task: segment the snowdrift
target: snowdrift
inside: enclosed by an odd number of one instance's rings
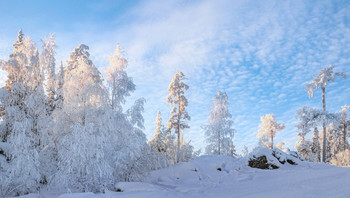
[[[292,152],[284,153],[277,149],[272,150],[266,149],[260,149],[245,157],[239,158],[234,158],[227,156],[217,156],[209,155],[201,156],[191,161],[179,163],[164,169],[154,171],[142,182],[120,182],[115,185],[115,188],[100,194],[94,194],[90,192],[84,193],[66,193],[68,190],[62,190],[60,194],[51,190],[43,191],[38,194],[30,194],[25,197],[54,197],[69,198],[92,197],[123,197],[127,198],[134,197],[150,197],[154,198],[161,197],[171,198],[188,197],[194,198],[215,197],[270,197],[268,198],[281,197],[348,197],[350,194],[350,168],[336,167],[331,165],[312,163],[304,161]],[[267,163],[278,166],[278,169],[265,169],[253,168],[249,166],[249,161],[258,158],[265,155]],[[292,160],[294,164],[287,161]]]

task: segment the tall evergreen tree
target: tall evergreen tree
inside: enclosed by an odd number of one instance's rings
[[[315,127],[313,135],[311,149],[313,153],[315,156],[315,161],[319,162],[321,161],[321,157],[320,153],[321,149],[319,141],[319,132],[317,128],[318,127]]]
[[[350,132],[350,120],[348,117],[348,112],[350,108],[350,106],[346,105],[344,107],[343,105],[341,112],[340,110],[341,117],[339,127],[340,132],[342,139],[340,145],[341,143],[341,151],[346,151],[344,150],[350,149],[350,146],[348,141],[348,137],[350,137],[349,130]]]
[[[210,115],[208,119],[208,124],[204,126],[205,133],[206,137],[206,140],[208,144],[206,148],[206,154],[229,155],[233,155],[234,149],[233,142],[232,140],[234,136],[235,131],[232,127],[233,123],[232,116],[229,112],[229,106],[227,94],[224,92],[217,91],[217,95],[213,97],[214,101],[213,102],[213,106]]]
[[[49,114],[52,114],[52,112],[55,108],[56,90],[56,83],[55,62],[55,51],[56,47],[54,35],[50,35],[50,37],[43,40],[42,41],[42,50],[40,59],[43,69],[45,70],[47,83],[46,84],[46,91],[48,99],[47,104],[48,102],[48,110]]]
[[[55,102],[54,106],[58,109],[62,109],[63,105],[64,98],[63,97],[63,93],[64,75],[64,70],[62,60],[60,63],[59,70],[57,75],[56,88],[56,95]]]
[[[153,139],[148,142],[148,145],[149,143],[151,149],[157,152],[165,153],[166,152],[165,143],[165,138],[166,132],[164,127],[162,124],[162,120],[160,111],[158,111],[156,119],[156,121],[155,128],[156,126],[155,133],[156,133],[153,138]]]
[[[182,81],[186,80],[185,75],[181,72],[177,72],[171,82],[168,88],[169,94],[167,99],[167,103],[173,106],[171,113],[172,114],[168,121],[168,130],[174,130],[174,131],[177,136],[176,162],[179,162],[180,148],[181,143],[180,138],[182,134],[184,129],[189,128],[189,125],[185,122],[186,120],[190,121],[190,117],[187,112],[185,108],[188,106],[188,102],[184,94],[186,90],[188,90],[189,87]]]

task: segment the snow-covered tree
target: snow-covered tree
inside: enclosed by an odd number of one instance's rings
[[[311,149],[312,145],[312,142],[309,140],[307,140],[299,138],[299,139],[295,145],[295,147],[299,154],[303,156],[305,159],[306,160],[311,161],[315,161],[314,155]]]
[[[176,164],[177,148],[175,141],[176,138],[174,134],[169,130],[165,130],[165,136],[164,140],[165,154],[172,164]]]
[[[165,140],[166,133],[164,125],[162,125],[161,111],[158,111],[156,119],[156,121],[155,128],[156,126],[155,133],[154,138],[147,143],[151,146],[149,147],[156,152],[166,153]]]
[[[182,135],[184,129],[189,128],[189,125],[184,121],[186,120],[190,120],[191,119],[187,112],[185,108],[188,106],[188,102],[184,94],[186,90],[190,87],[183,82],[186,78],[182,72],[177,72],[171,82],[168,88],[168,90],[170,93],[167,99],[167,103],[173,106],[172,110],[171,111],[171,116],[168,121],[168,130],[174,130],[174,131],[177,136],[177,141],[176,162],[180,161],[179,157],[180,153],[180,144],[181,146],[180,138]]]
[[[66,70],[64,76],[63,92],[64,104],[64,110],[68,119],[74,122],[78,122],[85,126],[87,119],[89,113],[92,117],[94,114],[90,110],[94,109],[106,103],[106,93],[105,88],[102,82],[102,76],[101,74],[91,60],[89,59],[90,55],[88,51],[89,47],[81,43],[78,47],[73,50],[67,63]]]
[[[264,144],[267,148],[271,149],[274,147],[273,140],[277,131],[280,131],[284,129],[284,124],[278,124],[275,120],[275,115],[273,114],[266,114],[265,116],[261,116],[261,122],[263,122],[259,125],[260,129],[259,129],[257,137],[260,139],[262,139]],[[270,138],[270,142],[269,140]]]
[[[347,149],[338,153],[331,159],[330,163],[337,166],[345,166],[349,167],[350,165],[350,149]]]
[[[319,132],[316,126],[314,129],[314,131],[312,141],[311,149],[313,154],[314,154],[317,162],[320,162],[321,160],[321,154],[320,156],[321,149],[319,141]]]
[[[217,91],[219,92],[213,97],[213,106],[210,115],[208,119],[208,124],[204,126],[207,144],[206,149],[206,154],[228,155],[232,155],[231,153],[234,149],[233,142],[232,140],[234,136],[235,131],[232,127],[233,124],[232,117],[228,109],[229,106],[227,94],[224,92]]]
[[[125,101],[131,90],[119,90],[120,87],[125,87],[132,81],[120,81],[116,78],[119,87],[113,91],[113,83],[108,83],[107,86],[116,95],[114,105],[108,104],[106,88],[102,85],[102,77],[97,69],[89,58],[88,47],[84,45],[81,45],[72,52],[65,70],[63,88],[63,108],[55,111],[56,144],[58,148],[58,172],[53,183],[79,189],[81,191],[87,191],[100,192],[106,189],[112,188],[115,183],[119,181],[136,181],[140,180],[151,170],[164,167],[169,164],[166,158],[152,151],[146,142],[146,137],[143,132],[144,126],[144,120],[142,114],[144,110],[145,99],[141,98],[135,101],[134,105],[125,111],[122,111],[122,105]]]
[[[348,137],[350,137],[349,130],[350,132],[350,120],[348,117],[348,112],[350,108],[350,106],[346,105],[344,106],[343,106],[341,111],[340,112],[341,116],[340,123],[338,127],[342,138],[340,147],[341,147],[340,150],[343,151],[349,149],[350,149],[350,146],[348,141]]]
[[[178,154],[179,158],[178,156],[179,161],[186,162],[190,160],[195,158],[196,157],[200,155],[201,150],[195,151],[194,152],[194,148],[191,144],[190,145],[191,141],[187,142],[183,139],[183,133],[180,138],[180,152]],[[177,155],[176,155],[172,157],[174,158],[172,159],[177,159]],[[176,141],[174,146],[177,147],[177,143]]]
[[[14,194],[22,194],[34,191],[39,187],[40,183],[47,182],[48,170],[40,168],[46,166],[41,162],[45,161],[48,166],[55,167],[44,157],[48,154],[51,141],[48,125],[50,122],[50,118],[47,114],[47,99],[45,94],[43,85],[44,77],[44,70],[40,61],[38,51],[35,45],[29,38],[24,36],[20,29],[17,39],[13,45],[14,49],[8,61],[1,61],[1,68],[8,72],[8,77],[5,87],[1,89],[2,116],[0,124],[0,135],[3,143],[0,147],[2,154],[6,159],[6,164],[2,164],[4,177],[12,181],[9,187]],[[6,183],[6,179],[2,180]]]
[[[310,129],[317,127],[320,121],[321,116],[323,115],[323,111],[318,109],[311,108],[306,106],[305,106],[298,110],[297,111],[295,117],[299,122],[298,123],[296,126],[297,130],[299,131],[298,136],[304,139],[307,134],[312,130]]]
[[[128,76],[125,70],[126,70],[128,63],[127,59],[125,57],[125,53],[120,45],[118,44],[115,51],[113,55],[109,57],[110,65],[110,67],[107,67],[107,78],[106,78],[108,86],[110,97],[110,104],[112,107],[112,109],[118,109],[122,112],[122,106],[120,106],[126,102],[125,98],[129,96],[130,96],[131,91],[132,93],[135,89],[135,85],[133,82],[132,78],[128,77]]]
[[[284,148],[285,143],[283,142],[279,142],[276,144],[276,148],[280,149],[281,151],[286,152],[290,149],[286,148]]]
[[[318,142],[323,141],[323,136],[321,139],[318,132],[316,128],[322,126],[324,122],[327,125],[331,124],[335,124],[339,123],[340,115],[339,113],[331,113],[318,109],[308,107],[304,106],[304,107],[298,110],[295,117],[299,121],[296,127],[298,129],[299,133],[298,132],[299,139],[297,143],[298,147],[301,147],[301,144],[304,143],[312,142],[311,147],[312,154],[307,154],[310,155],[306,157],[302,154],[307,160],[315,161],[319,161],[319,152],[323,150],[318,147],[320,146]],[[314,128],[314,137],[310,140],[304,141],[306,135]],[[308,144],[303,146],[305,147],[309,145]]]
[[[64,75],[64,70],[62,60],[60,63],[59,70],[57,75],[56,88],[56,97],[54,106],[59,109],[62,109],[63,105],[63,101],[64,101],[63,97],[63,93]]]
[[[41,54],[40,61],[44,70],[45,70],[47,83],[46,81],[46,91],[48,99],[47,101],[48,105],[48,111],[50,115],[55,108],[56,88],[56,83],[55,62],[55,51],[56,47],[54,35],[50,35],[50,37],[43,40],[42,41],[42,50]]]
[[[312,97],[314,93],[315,89],[316,89],[320,88],[322,92],[322,103],[323,111],[326,111],[326,99],[325,101],[326,88],[329,83],[334,81],[336,76],[341,76],[339,77],[347,78],[346,77],[345,73],[341,72],[334,72],[333,70],[334,66],[330,65],[329,67],[326,67],[321,70],[318,75],[315,75],[313,80],[311,81],[305,85],[307,91],[309,95],[309,97]],[[323,136],[323,140],[322,149],[323,150],[322,155],[322,162],[326,162],[326,144],[327,140],[326,137],[326,132],[325,132]],[[323,131],[326,131],[326,123],[324,121],[323,126]]]
[[[243,149],[242,150],[242,156],[244,157],[248,155],[249,153],[248,147],[244,145]]]

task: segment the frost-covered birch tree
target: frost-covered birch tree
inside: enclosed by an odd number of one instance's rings
[[[265,116],[261,116],[261,124],[259,125],[260,129],[259,129],[257,137],[262,140],[262,143],[267,147],[271,150],[274,146],[273,139],[275,136],[276,132],[281,131],[284,129],[284,125],[283,123],[279,124],[275,121],[275,115],[273,114],[266,114]]]
[[[320,74],[315,75],[313,80],[309,82],[305,85],[306,90],[308,93],[311,98],[314,94],[315,89],[321,89],[322,93],[322,103],[323,111],[326,111],[326,101],[325,97],[326,93],[326,88],[329,83],[334,81],[336,76],[341,76],[339,77],[347,78],[346,77],[345,73],[341,72],[334,72],[333,70],[334,66],[330,65],[329,67],[326,67],[322,69],[319,73]],[[326,135],[326,125],[324,121],[322,128],[323,127],[324,134],[323,132],[322,156],[322,162],[326,162],[326,144],[327,140]]]
[[[76,47],[70,55],[69,59],[67,62],[66,70],[64,76],[63,92],[64,104],[64,110],[71,121],[78,122],[83,125],[87,124],[86,119],[90,109],[93,109],[102,105],[105,104],[106,99],[106,93],[105,88],[102,82],[102,76],[101,74],[91,60],[90,61],[89,47],[81,43],[78,47]]]
[[[107,78],[106,78],[108,86],[108,90],[110,95],[110,99],[109,99],[112,109],[117,109],[122,111],[122,105],[126,102],[125,98],[129,96],[131,92],[135,91],[135,85],[133,82],[132,78],[128,77],[126,70],[128,63],[127,59],[125,57],[125,53],[120,45],[118,43],[115,50],[113,55],[109,57],[110,65],[107,69]]]
[[[168,121],[168,130],[174,130],[174,131],[177,136],[177,145],[176,158],[176,162],[179,162],[180,147],[181,143],[180,138],[182,134],[184,129],[189,128],[189,125],[185,122],[186,120],[190,121],[191,118],[185,108],[188,106],[188,102],[184,94],[186,90],[188,90],[189,86],[182,81],[186,80],[185,75],[181,72],[177,72],[173,78],[168,88],[169,94],[167,99],[167,103],[173,106],[171,112],[171,116]]]
[[[216,95],[213,98],[213,107],[211,108],[211,112],[208,119],[208,124],[204,126],[205,133],[206,137],[206,142],[208,143],[206,147],[206,153],[208,154],[227,155],[231,155],[231,151],[234,150],[233,143],[232,139],[233,139],[235,131],[232,127],[233,123],[232,116],[229,111],[229,106],[227,94],[223,92],[218,91]]]

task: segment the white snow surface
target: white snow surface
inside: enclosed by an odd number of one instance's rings
[[[39,194],[30,194],[22,197],[30,198],[43,197],[75,198],[90,197],[106,198],[110,197],[127,198],[137,198],[141,197],[152,198],[163,197],[170,198],[189,197],[193,198],[216,197],[228,197],[232,198],[237,197],[243,198],[260,197],[276,198],[313,197],[317,198],[328,197],[337,198],[350,197],[350,167],[339,167],[323,164],[304,162],[300,162],[295,166],[286,163],[278,169],[272,170],[263,170],[254,168],[250,168],[247,164],[247,158],[234,158],[227,156],[218,156],[208,155],[201,156],[189,162],[184,162],[176,164],[168,168],[154,171],[142,182],[121,182],[116,184],[115,187],[123,192],[108,191],[103,194],[95,194],[90,192],[84,193],[67,193],[67,191],[42,190]]]

